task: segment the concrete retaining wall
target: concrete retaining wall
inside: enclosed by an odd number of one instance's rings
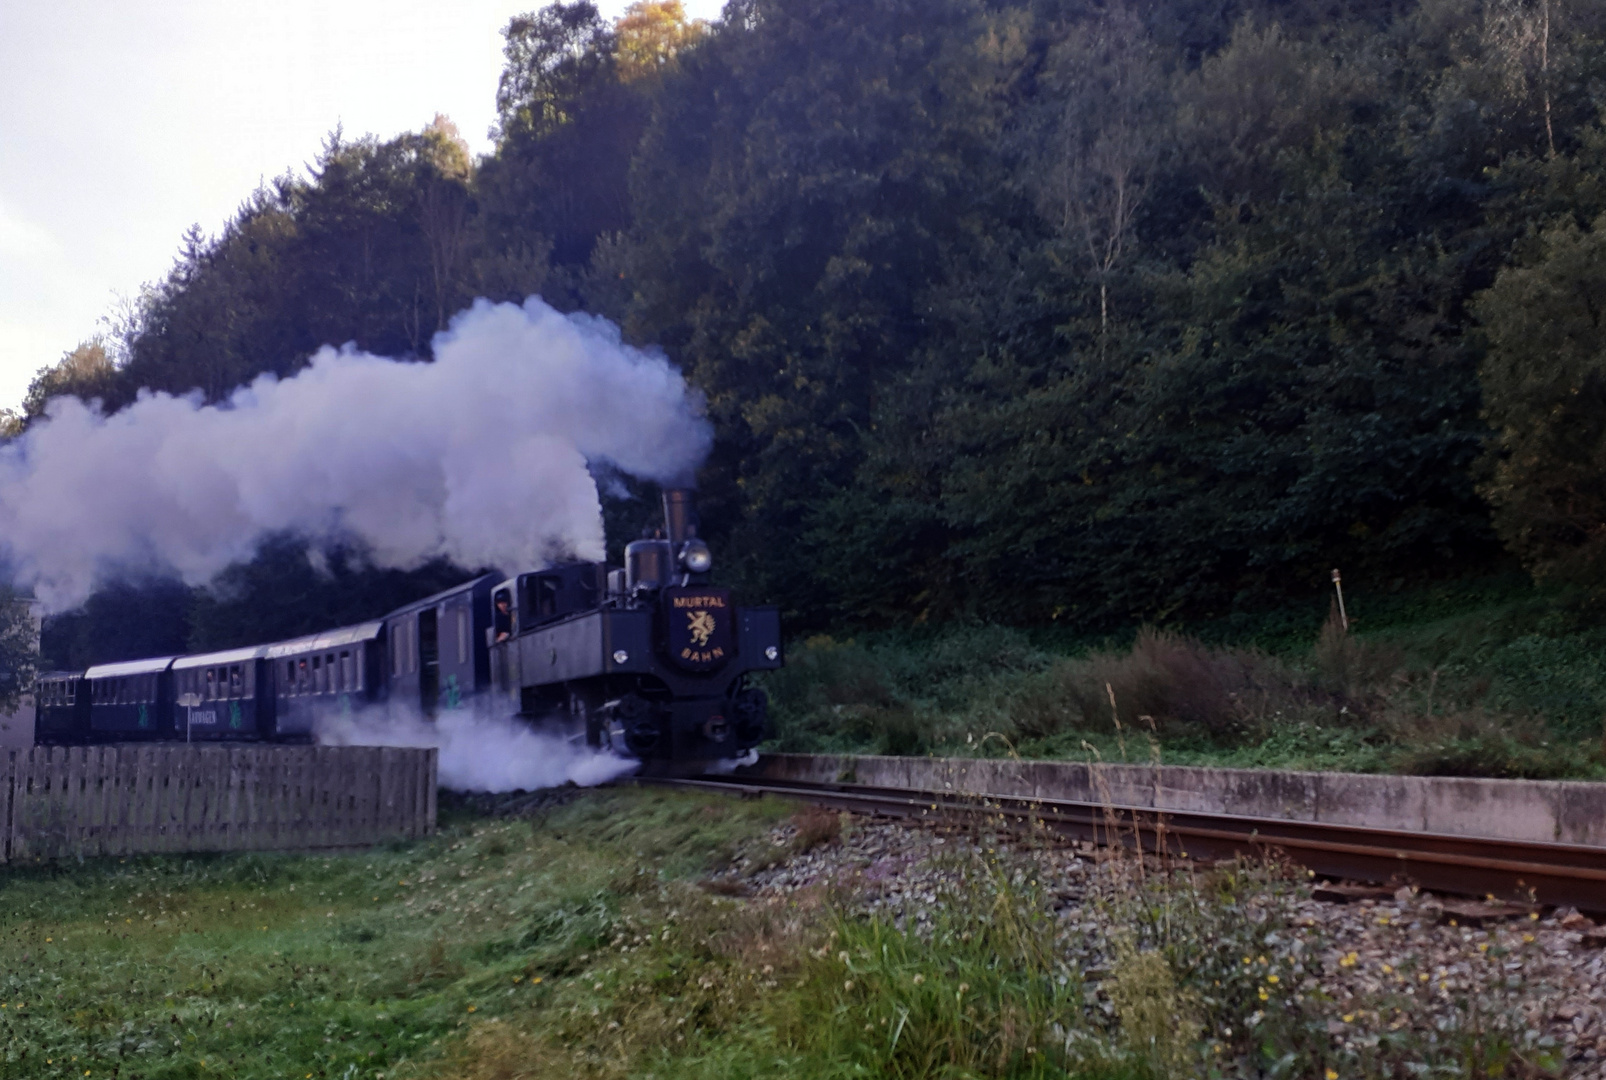
[[[745,775],[816,782],[837,781],[932,790],[1097,802],[1179,811],[1190,810],[1503,839],[1606,846],[1606,784],[1568,781],[1524,781],[1258,770],[1028,761],[821,755],[767,755]]]

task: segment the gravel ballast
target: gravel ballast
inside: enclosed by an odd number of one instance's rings
[[[1361,1052],[1385,1039],[1452,1039],[1482,1032],[1502,1032],[1527,1060],[1564,1060],[1565,1075],[1606,1079],[1605,930],[1575,911],[1533,909],[1437,896],[1411,888],[1351,890],[1343,902],[1312,896],[1341,894],[1299,874],[1265,902],[1278,907],[1286,930],[1268,933],[1243,963],[1259,967],[1308,1014],[1318,1018],[1337,1047]],[[1059,939],[1069,962],[1087,978],[1093,1008],[1099,1005],[1098,981],[1107,968],[1121,904],[1109,902],[1139,873],[1208,874],[1209,867],[1176,863],[1167,868],[1128,855],[1114,859],[1090,846],[1043,845],[989,836],[964,827],[905,823],[842,814],[843,831],[800,851],[799,824],[782,825],[769,838],[774,851],[751,853],[708,883],[717,890],[779,903],[808,890],[827,888],[864,914],[878,914],[917,932],[929,929],[964,878],[963,865],[980,857],[1008,859],[1016,874],[1032,876],[1062,927]],[[1248,920],[1261,919],[1254,897],[1240,901]]]

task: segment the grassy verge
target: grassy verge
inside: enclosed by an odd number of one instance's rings
[[[1606,776],[1602,721],[1606,714],[1606,624],[1562,598],[1536,592],[1519,579],[1503,578],[1398,594],[1351,597],[1348,633],[1325,608],[1310,606],[1098,641],[994,626],[957,626],[917,633],[876,633],[851,639],[813,638],[791,649],[786,669],[769,677],[780,750],[909,754],[1003,754],[1259,767],[1543,778]]]
[[[1377,1043],[1331,1037],[1319,931],[1295,920],[1299,883],[1243,866],[1169,875],[1130,861],[1096,867],[980,831],[946,846],[919,921],[869,909],[852,887],[839,882],[750,900],[725,894],[705,872],[738,860],[751,875],[814,845],[837,845],[837,826],[773,801],[744,802],[636,791],[587,792],[528,821],[455,816],[432,841],[364,854],[147,858],[0,873],[0,1077],[241,1078],[540,1080],[550,1077],[907,1077],[1115,1078],[1383,1075],[1407,1068],[1439,1075],[1495,1075],[1513,1043],[1496,1031],[1462,1039],[1459,1021]]]
[[[436,839],[363,854],[148,857],[0,871],[0,1078],[121,1077],[149,1080],[185,1077],[372,1077],[402,1062],[437,1058],[476,1019],[528,1007],[585,964],[577,959],[613,924],[621,904],[647,881],[673,880],[721,861],[779,811],[770,805],[705,806],[667,798],[616,816],[608,796],[556,811],[548,825],[449,817]]]

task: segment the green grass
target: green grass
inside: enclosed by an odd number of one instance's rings
[[[1382,1075],[1410,1061],[1447,1076],[1498,1074],[1458,1058],[1450,1035],[1354,1052],[1328,1038],[1323,997],[1297,989],[1319,967],[1320,933],[1294,927],[1292,903],[1302,886],[1269,869],[1240,866],[1170,876],[1117,859],[1088,884],[1080,915],[1114,931],[1064,923],[1046,877],[1047,856],[1028,842],[1008,848],[984,830],[948,847],[930,921],[909,927],[868,913],[854,893],[828,884],[765,900],[726,897],[704,875],[739,858],[751,868],[772,865],[806,843],[833,844],[838,819],[784,804],[627,789],[583,792],[532,820],[477,817],[457,808],[431,840],[362,853],[147,857],[0,870],[0,1077],[241,1078],[544,1080],[560,1078],[1002,1078],[1040,1080],[1157,1080],[1169,1076]],[[1475,1041],[1499,1054],[1507,1044],[1494,1032]]]
[[[451,818],[430,841],[360,854],[149,857],[0,870],[0,1078],[114,1076],[160,1080],[184,1077],[369,1077],[403,1060],[429,1059],[476,1017],[494,1016],[550,994],[550,982],[575,967],[574,955],[595,944],[638,879],[673,880],[727,859],[737,844],[783,811],[773,804],[707,805],[665,798],[636,813],[616,816],[610,808],[639,797],[622,791],[558,811],[546,824]]]
[[[1087,758],[1252,767],[1550,778],[1606,778],[1602,744],[1606,702],[1606,628],[1597,614],[1510,576],[1347,599],[1354,631],[1342,640],[1319,641],[1330,608],[1327,600],[1176,627],[1158,644],[1123,636],[1079,639],[1063,629],[1045,632],[975,624],[808,640],[790,649],[787,669],[767,677],[777,728],[776,750]],[[1113,690],[1119,699],[1118,728],[1107,697]]]

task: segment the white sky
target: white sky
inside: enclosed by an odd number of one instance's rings
[[[501,30],[514,14],[542,6],[545,0],[285,0],[251,4],[223,0],[0,0],[0,408],[17,404],[35,372],[98,331],[98,319],[170,269],[184,230],[193,223],[214,234],[262,179],[303,168],[338,123],[351,138],[370,132],[383,137],[423,127],[439,112],[450,116],[477,152],[486,151],[501,60]],[[688,15],[716,19],[720,0],[687,0]],[[629,0],[598,0],[604,13],[615,17]]]

